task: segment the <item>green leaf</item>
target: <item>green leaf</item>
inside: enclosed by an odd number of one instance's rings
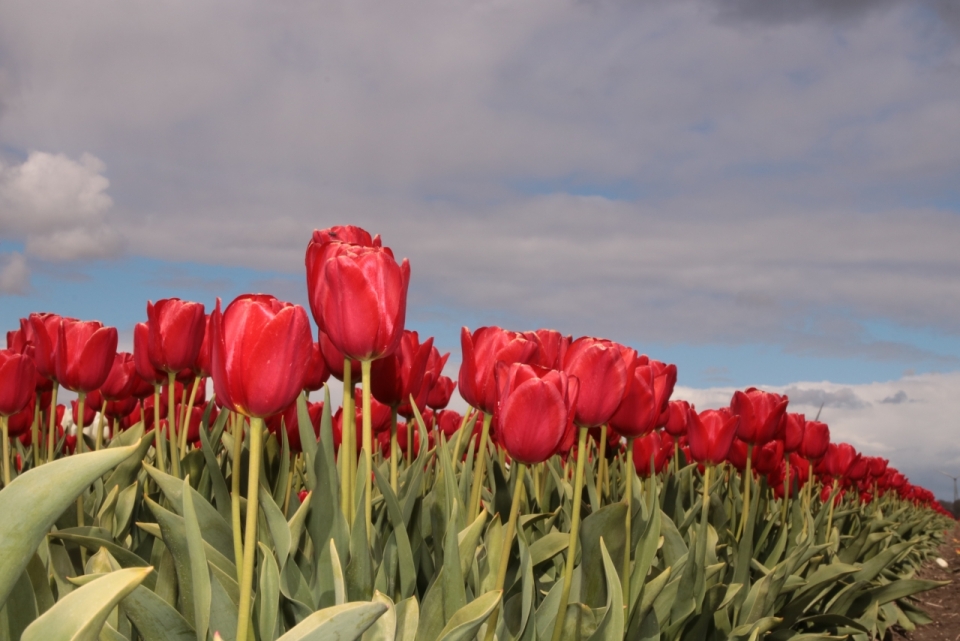
[[[372,601],[376,603],[381,603],[387,606],[386,612],[362,635],[362,641],[395,641],[397,628],[397,613],[393,602],[390,598],[376,590]]]
[[[396,616],[397,620],[395,641],[415,641],[419,622],[419,606],[416,597],[411,597],[402,601],[396,605]]]
[[[163,599],[152,591],[141,585],[136,588],[120,602],[121,609],[137,628],[144,641],[193,641],[196,637],[195,631],[181,614]]]
[[[475,637],[477,632],[499,602],[502,592],[498,590],[493,590],[482,595],[470,603],[461,608],[450,618],[445,627],[441,630],[438,641],[470,641]]]
[[[444,619],[449,622],[452,616],[466,605],[465,587],[461,567],[458,541],[459,503],[452,502],[452,514],[447,515],[447,528],[443,543],[444,557],[443,567],[439,580],[443,591]]]
[[[21,641],[96,641],[105,621],[113,608],[142,582],[151,571],[146,568],[130,568],[106,574],[68,594],[29,626],[21,637]]]
[[[263,557],[257,599],[259,603],[258,613],[260,637],[260,641],[272,641],[276,638],[275,631],[277,627],[280,592],[279,588],[280,578],[279,568],[273,554],[262,542],[258,546]]]
[[[196,515],[192,494],[194,493],[189,483],[189,474],[183,482],[182,504],[184,519],[187,547],[189,552],[190,574],[192,583],[197,641],[206,641],[209,624],[209,614],[211,598],[211,586],[210,575],[206,560],[200,527]]]
[[[566,549],[569,543],[569,533],[553,531],[538,539],[529,546],[529,551],[531,559],[531,563],[535,566],[552,558]]]
[[[590,641],[622,641],[624,633],[624,617],[623,600],[620,580],[615,566],[606,548],[605,542],[602,537],[600,542],[607,592],[606,612],[601,622],[594,633],[590,637]]]
[[[625,528],[626,506],[622,501],[604,507],[583,520],[580,531],[581,565],[586,569],[582,578],[581,598],[584,604],[592,608],[602,606],[607,599],[605,579],[598,570],[603,564],[600,540],[602,536],[611,555],[622,560],[625,541]]]
[[[333,606],[316,612],[282,636],[278,641],[328,641],[334,639],[338,641],[352,641],[357,639],[383,615],[388,609],[384,603],[376,602],[360,602]]]
[[[226,523],[230,523],[232,519],[230,493],[216,457],[216,451],[205,429],[200,429],[201,448],[206,464],[206,468],[211,477],[212,486],[217,510]],[[224,411],[218,415],[214,430],[221,434],[230,412]]]

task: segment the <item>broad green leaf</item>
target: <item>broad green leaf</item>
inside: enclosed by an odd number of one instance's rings
[[[441,631],[437,641],[469,641],[473,639],[480,628],[490,615],[500,599],[502,591],[494,590],[484,594],[460,609],[450,618],[445,627]]]
[[[358,602],[334,606],[317,611],[278,639],[278,641],[352,641],[357,639],[383,615],[388,609],[384,603],[376,602]]]
[[[260,641],[273,641],[276,637],[275,632],[278,620],[278,610],[280,602],[280,592],[279,588],[280,578],[279,568],[273,554],[262,542],[258,546],[262,557],[259,589],[257,593]]]
[[[194,493],[189,483],[189,474],[183,482],[182,505],[187,546],[189,554],[190,572],[194,604],[195,620],[194,626],[197,634],[197,641],[206,641],[209,624],[209,616],[211,597],[211,581],[206,559],[200,527],[196,515],[192,494]]]
[[[569,534],[567,533],[554,531],[549,533],[533,542],[529,547],[529,551],[531,559],[531,563],[535,566],[554,557],[558,554],[566,550],[569,543]]]
[[[121,570],[104,575],[65,596],[43,615],[34,621],[23,634],[20,641],[97,641],[103,625],[113,608],[142,582],[151,570],[146,568],[132,568]]]
[[[196,637],[195,631],[177,610],[152,591],[141,585],[136,588],[120,602],[121,609],[131,620],[145,641],[193,641]]]
[[[137,452],[137,445],[87,453],[54,461],[20,475],[0,492],[0,514],[17,517],[0,519],[0,603],[4,603],[49,529],[60,516],[92,482]]]
[[[605,541],[602,537],[600,542],[607,592],[606,613],[595,631],[590,637],[590,641],[622,641],[624,633],[624,614],[622,593],[620,579],[615,566],[606,548]]]
[[[384,604],[388,608],[362,636],[362,641],[395,641],[397,628],[397,613],[393,601],[385,595],[378,591],[374,593],[373,602]]]
[[[416,597],[411,597],[399,602],[396,606],[396,616],[397,620],[396,631],[396,641],[415,641],[419,622],[419,606]]]
[[[626,505],[621,502],[608,505],[587,517],[581,524],[579,540],[581,548],[581,565],[587,569],[582,577],[581,600],[589,607],[600,607],[607,601],[606,582],[600,571],[603,564],[600,540],[602,536],[609,552],[615,558],[622,559],[625,540],[625,527]]]

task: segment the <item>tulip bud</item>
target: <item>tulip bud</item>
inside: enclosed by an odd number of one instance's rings
[[[461,395],[467,403],[487,414],[492,414],[496,408],[497,398],[497,385],[495,379],[495,368],[498,361],[509,365],[516,363],[532,364],[539,360],[539,343],[520,333],[501,329],[495,326],[477,328],[472,335],[465,326],[461,331],[462,361],[459,373],[459,387]]]
[[[692,415],[688,431],[690,453],[694,460],[706,464],[718,464],[725,459],[737,434],[740,418],[725,407],[718,410],[708,410]]]
[[[787,397],[771,393],[764,392],[755,388],[750,388],[743,392],[739,391],[735,392],[731,401],[731,410],[740,417],[740,424],[737,436],[749,444],[762,445],[773,439],[785,413],[788,401]]]
[[[78,321],[65,318],[60,324],[56,352],[56,380],[65,388],[72,391],[86,394],[97,389],[103,384],[110,372],[116,355],[118,336],[116,328],[103,326],[99,321]]]
[[[611,341],[587,337],[581,337],[574,341],[565,352],[563,362],[563,371],[579,380],[580,388],[574,422],[581,427],[597,427],[609,421],[621,403],[628,384],[628,370],[619,346]]]
[[[203,305],[199,303],[183,301],[177,298],[170,298],[147,304],[148,354],[153,367],[159,370],[176,373],[195,366],[204,337],[206,318]]]
[[[25,355],[7,349],[0,351],[0,416],[11,416],[18,413],[27,406],[35,392],[36,368],[32,359]]]

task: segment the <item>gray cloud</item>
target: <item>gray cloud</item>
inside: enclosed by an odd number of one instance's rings
[[[900,404],[908,401],[909,399],[907,393],[903,390],[898,390],[895,394],[887,396],[880,402],[887,404]]]
[[[853,389],[848,387],[832,390],[811,388],[789,387],[783,391],[789,397],[791,405],[797,405],[818,408],[822,407],[827,408],[859,409],[866,408],[869,404],[859,397]]]
[[[7,254],[0,254],[0,295],[26,295],[30,288],[30,271],[25,258],[22,254],[14,252]]]

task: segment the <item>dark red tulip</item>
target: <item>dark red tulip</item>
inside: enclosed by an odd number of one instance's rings
[[[125,352],[120,352],[115,355],[114,360],[107,378],[100,389],[101,394],[109,401],[116,401],[132,397],[134,392],[139,384],[139,376],[136,370],[133,354]]]
[[[472,335],[466,327],[461,329],[462,360],[458,382],[461,395],[467,403],[487,414],[492,414],[496,408],[497,394],[497,386],[495,380],[495,366],[499,361],[509,365],[516,363],[532,364],[539,361],[539,343],[520,333],[501,329],[495,326],[477,328]]]
[[[576,406],[579,384],[576,378],[563,372],[525,364],[516,363],[509,365],[501,362],[497,364],[496,379],[498,385],[497,434],[499,441],[513,459],[528,464],[543,462],[552,456],[564,435]]]
[[[360,360],[375,360],[391,353],[398,347],[405,323],[406,301],[410,272],[408,259],[398,264],[389,248],[329,243],[319,252],[323,256],[318,275],[308,271],[311,307],[317,324],[339,351],[352,358]],[[312,263],[308,246],[308,266]]]
[[[106,417],[113,421],[115,419],[120,420],[127,416],[138,408],[138,399],[132,396],[122,400],[114,401],[108,401],[106,407]]]
[[[18,413],[26,407],[35,392],[36,368],[34,362],[30,357],[11,350],[0,350],[0,416],[11,416]]]
[[[149,355],[149,329],[146,323],[137,323],[134,329],[134,352],[133,350],[135,368],[139,376],[145,381],[151,384],[155,384],[166,383],[168,379],[166,373],[154,366]]]
[[[762,445],[773,439],[778,429],[787,407],[788,401],[787,397],[772,393],[764,392],[755,388],[750,388],[743,392],[739,391],[735,392],[731,401],[731,410],[740,417],[739,438],[752,445]]]
[[[819,461],[826,454],[828,446],[830,442],[830,435],[828,426],[824,423],[817,421],[806,421],[802,441],[798,451],[807,460],[813,462]]]
[[[204,334],[198,354],[193,366],[194,374],[202,378],[211,376],[212,366],[212,337],[211,333],[212,327],[212,314],[206,314],[204,322]]]
[[[337,226],[322,230],[314,230],[311,240],[308,244],[305,257],[305,262],[310,309],[315,319],[318,319],[322,311],[323,302],[321,298],[323,287],[321,278],[323,267],[331,253],[336,253],[336,246],[341,244],[354,245],[361,247],[381,247],[381,241],[379,235],[373,237],[366,231],[359,227],[353,226]]]
[[[295,401],[281,413],[270,417],[266,422],[268,429],[277,436],[278,440],[283,439],[279,431],[282,423],[286,431],[289,444],[291,451],[298,453],[302,451],[302,444],[299,427],[299,416],[297,408],[297,402]],[[317,440],[319,440],[322,414],[324,406],[323,402],[307,403],[308,414],[310,418],[312,428]]]
[[[431,388],[426,401],[426,405],[430,408],[436,410],[443,410],[448,405],[457,384],[451,378],[444,376],[439,376]]]
[[[748,447],[747,443],[735,437],[726,456],[726,460],[735,468],[741,472],[745,472],[748,452]]]
[[[23,318],[19,319],[20,329],[13,331],[7,333],[7,348],[12,350],[17,353],[23,354],[31,358],[36,366],[36,355],[35,340],[33,329],[28,319]],[[38,368],[35,380],[35,390],[42,393],[52,389],[53,381],[42,375]]]
[[[412,395],[416,398],[419,409],[423,409],[426,395],[429,390],[421,391],[427,364],[433,343],[432,336],[421,345],[417,331],[404,330],[398,348],[392,353],[374,362],[371,366],[371,391],[374,399],[390,407],[407,406],[403,415],[410,419],[413,415],[412,410],[409,406],[408,396]]]
[[[412,453],[415,458],[419,455],[421,443],[420,440],[420,432],[414,420],[409,422],[399,422],[397,431],[398,437],[398,443],[407,443],[407,436],[408,430],[413,430],[412,434],[413,448]],[[428,450],[434,446],[435,442],[435,432],[428,432],[427,445]],[[401,455],[404,456],[406,451],[404,447],[400,447]],[[389,455],[389,447],[387,453]]]
[[[439,429],[446,437],[449,440],[456,432],[460,427],[464,417],[454,410],[445,409],[436,413],[436,421]]]
[[[806,422],[804,414],[796,413],[787,413],[784,420],[781,423],[781,429],[778,438],[783,441],[783,448],[785,452],[789,453],[797,451],[800,447],[803,441]]]
[[[778,440],[772,440],[762,446],[757,447],[754,451],[753,460],[755,469],[758,474],[765,475],[771,474],[784,460],[784,455],[783,442]]]
[[[660,415],[660,407],[656,394],[653,369],[648,365],[642,365],[635,368],[627,383],[626,391],[620,404],[616,411],[609,421],[611,427],[624,437],[631,438],[639,437],[655,429],[657,421]]]
[[[371,398],[371,421],[373,433],[389,432],[392,422],[391,407],[380,402],[375,398]],[[355,418],[358,429],[362,429],[362,389],[356,388],[354,394],[354,402]]]
[[[841,443],[829,448],[824,459],[824,465],[827,473],[834,478],[838,479],[844,476],[848,470],[860,457],[853,446],[846,443]]]
[[[695,461],[706,464],[718,464],[726,458],[737,432],[740,418],[725,407],[718,410],[708,410],[692,415],[687,434],[689,441],[690,453]]]
[[[319,333],[318,342],[323,359],[331,375],[338,380],[342,382],[344,377],[344,371],[345,357],[330,340],[328,336],[321,330]],[[359,361],[355,360],[351,360],[351,377],[354,383],[360,379],[361,366]]]
[[[118,335],[116,328],[103,326],[99,321],[77,321],[64,319],[59,326],[59,335],[56,352],[56,380],[68,390],[86,394],[99,388],[104,382],[109,374],[117,351]]]
[[[663,469],[673,451],[673,441],[671,436],[657,430],[635,439],[633,445],[633,462],[638,475],[648,477],[655,473],[660,473]],[[651,473],[651,459],[655,465]]]
[[[524,332],[524,335],[533,340],[537,341],[539,345],[539,352],[538,364],[543,367],[550,369],[560,369],[562,361],[563,354],[569,346],[572,341],[572,336],[563,336],[559,331],[548,329],[539,329],[532,332]]]
[[[184,301],[176,298],[158,300],[155,304],[148,301],[147,305],[148,349],[148,354],[154,368],[170,373],[176,373],[195,366],[203,342],[206,323],[204,306],[199,303]]]
[[[660,415],[657,421],[657,428],[664,427],[668,421],[670,416],[669,411],[669,400],[672,395],[677,379],[677,367],[673,364],[668,364],[655,360],[650,360],[649,363],[654,372],[654,378],[657,402],[660,404]]]
[[[36,394],[31,394],[27,404],[18,412],[7,417],[8,427],[8,432],[10,437],[18,437],[25,433],[29,433],[33,424],[35,413]]]
[[[304,383],[304,389],[308,391],[315,391],[321,389],[330,376],[330,371],[324,360],[318,343],[312,343],[310,350],[310,358],[308,364],[306,377]],[[343,365],[341,359],[341,370]]]
[[[69,318],[50,313],[32,313],[29,318],[33,336],[33,343],[35,351],[34,356],[37,371],[43,376],[49,379],[56,380],[56,355],[59,336],[59,326],[64,321],[76,322],[77,319]]]
[[[450,356],[449,352],[445,354],[441,355],[436,346],[432,346],[428,356],[424,372],[424,379],[420,391],[420,395],[416,397],[416,401],[419,408],[426,406],[430,407],[430,396],[442,375],[442,372]],[[449,394],[452,394],[452,386],[445,402],[435,409],[442,409],[449,400]],[[443,401],[442,393],[436,400]],[[452,384],[452,380],[448,378],[447,379]]]
[[[589,337],[581,337],[571,343],[564,355],[563,364],[563,371],[579,380],[580,388],[574,422],[581,427],[596,427],[608,422],[620,405],[627,387],[629,373],[619,346],[611,341]]]
[[[888,460],[881,457],[869,457],[868,462],[868,471],[870,475],[876,479],[881,478],[886,472],[889,462]]]
[[[302,390],[312,342],[309,321],[303,308],[263,294],[247,294],[237,298],[222,312],[218,301],[213,320],[213,378],[216,394],[225,407],[251,417],[264,418],[281,411],[293,402]]]
[[[858,453],[847,469],[845,475],[848,480],[854,482],[854,483],[865,479],[868,473],[868,462],[862,455]]]
[[[670,414],[667,422],[664,428],[666,432],[675,438],[679,438],[687,433],[691,413],[694,411],[692,406],[685,400],[669,401],[669,410]]]
[[[83,424],[85,427],[89,427],[93,422],[99,408],[92,404],[84,403]],[[71,400],[71,416],[74,424],[80,424],[79,408],[79,404],[78,400]]]

